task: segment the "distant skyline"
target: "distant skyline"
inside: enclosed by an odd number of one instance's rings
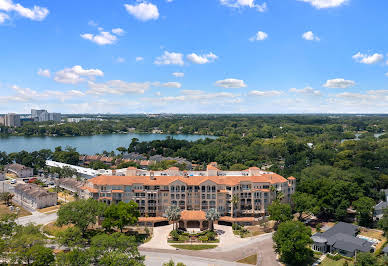
[[[134,0],[98,1],[0,0],[0,113],[30,113],[30,109],[46,109],[67,114],[82,113],[252,113],[388,113],[388,22],[386,18],[388,1],[342,0],[159,0],[146,1]]]

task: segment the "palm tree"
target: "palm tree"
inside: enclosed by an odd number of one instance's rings
[[[173,206],[169,206],[165,211],[165,213],[164,215],[168,220],[173,222],[173,230],[177,229],[177,226],[175,229],[174,226],[177,221],[179,221],[181,215],[181,211],[179,207],[175,205],[171,205]]]
[[[206,216],[207,221],[211,222],[210,223],[210,230],[213,231],[214,231],[214,221],[218,220],[220,218],[220,214],[218,213],[216,209],[212,208],[207,211]]]
[[[283,192],[281,191],[280,191],[276,193],[276,201],[277,199],[280,203],[284,198],[285,196]]]
[[[235,210],[237,207],[240,201],[239,197],[236,193],[235,195],[233,195],[231,202],[233,206],[233,217],[235,213]]]

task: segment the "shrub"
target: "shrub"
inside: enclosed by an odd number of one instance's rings
[[[188,241],[189,239],[189,237],[185,235],[179,235],[179,240],[182,241]]]
[[[209,240],[207,236],[201,236],[197,238],[202,242],[207,242]]]
[[[232,224],[232,229],[235,230],[240,230],[241,226],[237,224],[233,223],[235,224]]]
[[[217,233],[213,232],[210,231],[206,233],[206,235],[208,238],[208,239],[212,241],[216,239],[216,234]]]
[[[173,240],[177,241],[175,240],[179,240],[180,234],[176,231],[178,230],[174,230],[170,232],[170,236],[174,239]]]
[[[334,255],[334,256],[330,254],[327,254],[327,256],[330,260],[331,259],[335,261],[339,261],[338,260],[342,259],[342,256],[338,254]]]

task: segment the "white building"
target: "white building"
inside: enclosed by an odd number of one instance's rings
[[[35,209],[39,209],[56,205],[58,200],[57,193],[53,192],[49,192],[46,190],[35,184],[19,184],[15,186],[14,194],[15,192],[15,199],[23,204]]]

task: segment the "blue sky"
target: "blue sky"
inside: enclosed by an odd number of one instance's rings
[[[0,0],[0,113],[13,112],[28,113],[31,108],[45,108],[52,112],[75,113],[326,113],[388,113],[388,24],[386,17],[387,1],[343,0],[164,0],[140,1],[132,0],[98,1]]]

